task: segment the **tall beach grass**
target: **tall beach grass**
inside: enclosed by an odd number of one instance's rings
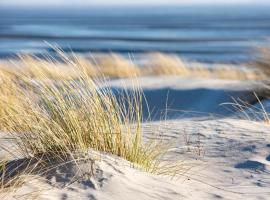
[[[47,171],[41,168],[47,166],[46,162],[53,160],[58,160],[64,162],[71,159],[75,160],[83,155],[87,155],[91,157],[91,151],[96,152],[96,151],[121,157],[128,161],[133,165],[139,168],[152,173],[164,173],[164,163],[161,162],[161,157],[165,155],[168,150],[167,145],[159,140],[153,140],[146,142],[142,140],[142,103],[143,93],[138,89],[134,88],[133,92],[122,91],[116,94],[108,87],[104,87],[104,80],[100,78],[98,79],[93,79],[89,72],[76,62],[65,60],[70,67],[70,72],[63,77],[59,76],[56,78],[54,74],[31,61],[33,65],[27,66],[30,70],[2,70],[0,74],[0,131],[5,133],[6,136],[13,145],[12,150],[5,148],[7,154],[13,154],[20,158],[25,158],[27,163],[23,162],[24,170],[11,176],[10,169],[5,171],[8,161],[2,160],[0,167],[0,174],[1,188],[19,185],[18,179],[25,174],[30,174],[38,164],[38,171]],[[46,60],[46,64],[51,65],[56,65],[52,60]],[[30,58],[21,61],[28,63]],[[103,87],[98,87],[101,82]],[[76,72],[76,78],[72,77]]]
[[[142,95],[138,89],[131,94],[123,92],[119,98],[108,88],[99,88],[96,82],[79,68],[76,70],[79,74],[76,80],[69,80],[63,79],[55,80],[51,80],[47,73],[40,69],[40,71],[33,66],[32,74],[37,74],[41,80],[33,79],[29,74],[19,73],[13,74],[8,72],[1,74],[0,101],[0,125],[1,129],[14,137],[21,154],[26,157],[44,154],[48,154],[60,156],[67,155],[77,150],[86,151],[90,148],[96,150],[117,155],[142,166],[146,169],[150,169],[158,153],[156,148],[150,148],[143,145],[141,140],[142,136],[141,124],[142,118],[142,106],[141,108]]]

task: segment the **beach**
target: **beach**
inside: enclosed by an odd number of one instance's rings
[[[181,78],[176,76],[162,76],[160,77],[146,77],[136,78],[114,79],[105,83],[106,87],[115,88],[112,90],[134,89],[134,82],[142,89],[148,102],[149,109],[158,109],[164,111],[167,105],[167,115],[163,118],[153,118],[142,123],[143,140],[150,140],[158,135],[160,140],[169,141],[170,146],[165,159],[179,164],[175,176],[160,173],[154,174],[141,171],[131,163],[114,155],[100,152],[89,152],[90,157],[96,157],[94,175],[89,179],[83,176],[77,179],[75,178],[77,173],[73,165],[67,165],[65,170],[60,167],[48,177],[36,174],[30,175],[23,185],[14,192],[4,197],[8,199],[26,198],[49,199],[136,199],[215,199],[266,199],[270,196],[268,179],[270,168],[268,123],[261,121],[252,121],[242,116],[238,116],[236,111],[222,115],[221,103],[230,101],[230,92],[241,94],[245,91],[253,91],[260,84],[253,81],[236,81]],[[11,144],[4,131],[1,135],[2,157],[4,157],[4,150]],[[184,93],[186,100],[182,99]],[[74,177],[69,176],[74,172]],[[220,114],[216,112],[220,109]],[[210,100],[211,104],[207,104]]]
[[[182,5],[117,5],[81,6],[68,7],[69,3],[55,2],[51,5],[30,3],[22,6],[5,6],[0,4],[0,199],[11,200],[71,200],[75,199],[90,200],[176,200],[227,199],[266,200],[270,198],[270,103],[269,99],[270,55],[269,41],[270,23],[269,6],[255,5]]]

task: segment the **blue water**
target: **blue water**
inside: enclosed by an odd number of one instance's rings
[[[39,55],[46,51],[54,54],[53,50],[46,42],[53,44],[57,44],[68,52],[72,51],[77,53],[102,52],[117,52],[126,55],[131,53],[135,55],[140,53],[158,51],[177,54],[186,59],[211,63],[215,62],[234,63],[246,62],[253,59],[255,47],[269,45],[270,27],[270,7],[240,6],[233,7],[227,6],[198,6],[196,7],[186,6],[184,7],[121,7],[77,8],[73,9],[69,8],[0,8],[0,57],[4,58],[12,56],[17,53],[33,53]]]

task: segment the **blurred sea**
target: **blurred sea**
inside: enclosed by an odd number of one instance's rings
[[[6,8],[0,7],[0,58],[5,58],[10,57],[17,53],[33,53],[38,55],[48,51],[52,54],[56,53],[45,41],[51,44],[57,44],[68,52],[72,51],[77,53],[102,52],[117,52],[126,55],[131,54],[135,56],[145,52],[150,52],[157,51],[177,54],[186,59],[210,63],[216,62],[231,63],[238,63],[250,61],[253,57],[253,52],[257,46],[269,45],[270,27],[270,7],[242,6],[238,6],[232,7],[228,6],[222,7],[213,6],[151,7],[106,7],[84,8]]]

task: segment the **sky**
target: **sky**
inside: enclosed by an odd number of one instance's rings
[[[178,4],[182,5],[189,4],[261,4],[270,3],[270,0],[0,0],[0,6],[38,6],[63,5],[70,6],[77,5],[75,6],[107,5],[134,5],[132,4],[140,5],[151,4],[149,5],[164,4],[170,5],[174,4]]]

